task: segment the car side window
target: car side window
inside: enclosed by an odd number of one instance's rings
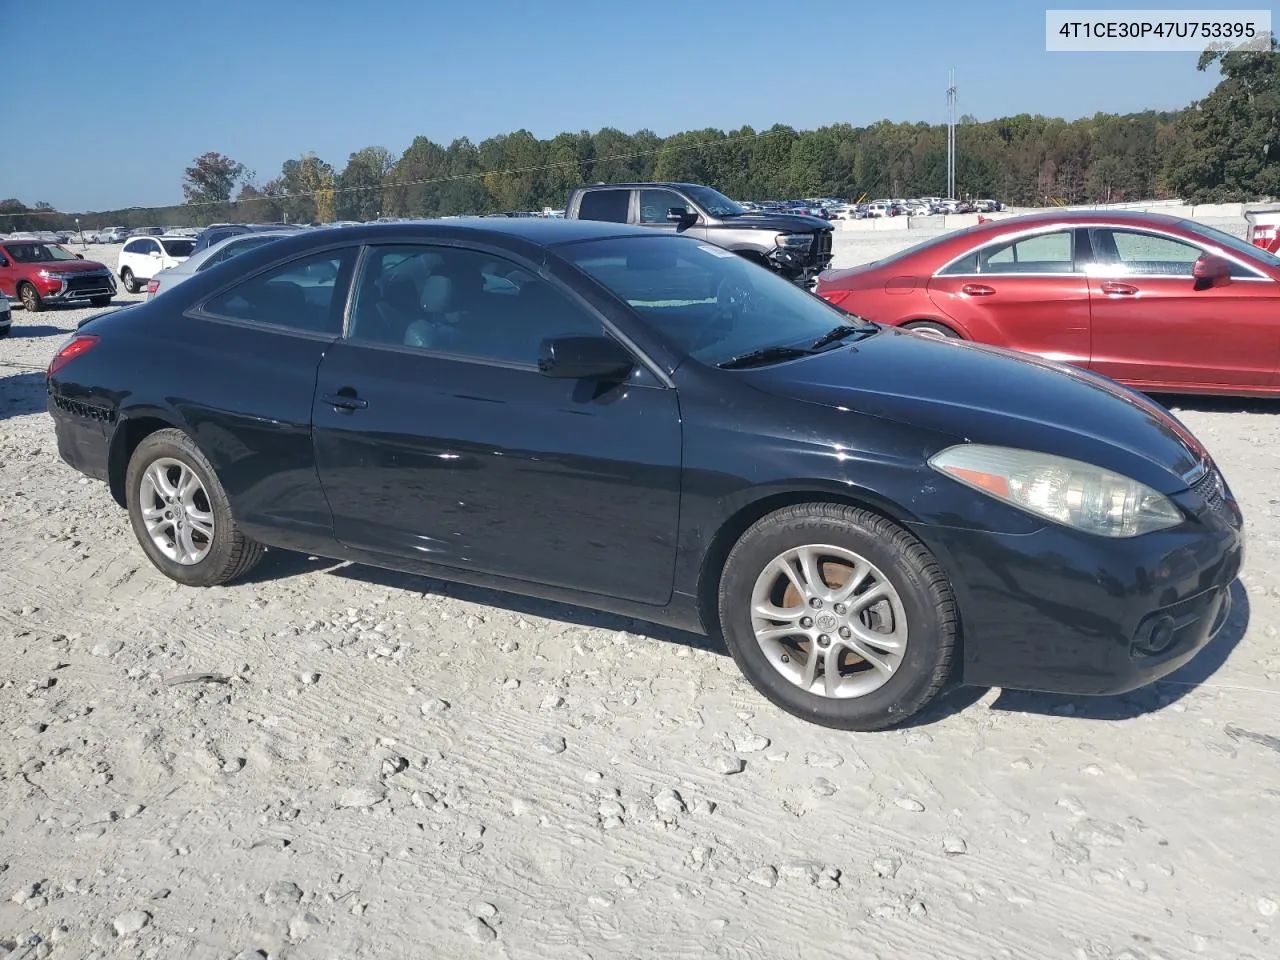
[[[1093,243],[1100,253],[1099,260],[1114,271],[1129,276],[1163,276],[1192,278],[1194,263],[1207,252],[1197,245],[1181,240],[1137,230],[1098,229],[1091,231]],[[1229,260],[1231,264],[1230,275],[1234,277],[1255,277],[1259,275]]]
[[[139,247],[140,241],[130,240],[124,245],[122,252],[127,253],[135,253],[139,252]]]
[[[622,223],[627,223],[630,197],[630,190],[621,189],[619,190],[589,190],[584,193],[579,202],[578,219]]]
[[[639,224],[663,224],[668,223],[667,217],[669,209],[674,207],[690,209],[688,201],[679,195],[669,190],[653,189],[640,190]]]
[[[987,249],[978,253],[979,272],[986,274],[1057,274],[1074,272],[1072,249],[1072,235],[1070,231],[1059,231],[1029,237],[1001,246]]]
[[[374,247],[365,257],[352,311],[348,338],[354,342],[410,347],[484,361],[525,365],[536,365],[542,339],[565,335],[602,335],[604,325],[587,309],[542,278],[511,261],[475,250],[422,244]]]
[[[201,311],[212,316],[335,336],[341,333],[346,297],[356,253],[354,248],[324,251],[299,258],[256,275],[211,298],[202,305]]]

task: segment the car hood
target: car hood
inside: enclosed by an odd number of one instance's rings
[[[737,216],[726,217],[721,220],[723,226],[729,227],[791,232],[834,229],[831,223],[820,218],[805,214],[750,213]]]
[[[787,363],[741,371],[756,388],[773,395],[852,410],[950,436],[955,442],[968,441],[1037,450],[1085,461],[1128,476],[1166,494],[1187,488],[1185,477],[1209,459],[1204,448],[1185,426],[1158,404],[1110,380],[1077,368],[1000,348],[958,340],[929,337],[894,328],[881,328],[880,332],[855,344]]]
[[[104,264],[96,261],[95,260],[57,260],[43,261],[23,264],[23,266],[68,273],[86,272],[97,271],[107,269]]]

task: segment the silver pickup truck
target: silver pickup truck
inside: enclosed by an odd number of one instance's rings
[[[771,268],[795,282],[810,287],[818,274],[831,265],[833,227],[828,221],[808,215],[751,211],[708,186],[664,182],[660,183],[599,184],[579,187],[571,191],[564,218],[625,223],[697,237]]]

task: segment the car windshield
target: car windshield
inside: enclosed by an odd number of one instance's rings
[[[1207,240],[1273,268],[1280,267],[1280,257],[1236,236],[1216,228],[1210,227],[1201,223],[1183,219],[1179,225]]]
[[[21,263],[37,263],[53,261],[67,261],[77,259],[76,255],[70,251],[56,244],[40,243],[9,244],[7,248],[12,260]]]
[[[613,238],[560,246],[556,252],[629,304],[662,339],[698,361],[710,365],[773,347],[808,347],[838,326],[859,326],[859,321],[769,270],[715,245],[687,238],[671,236]]]
[[[708,187],[695,185],[684,188],[685,192],[697,203],[711,215],[718,217],[743,215],[748,212],[746,208],[715,190]]]
[[[190,239],[163,239],[159,241],[162,244],[167,255],[171,257],[188,257],[192,254],[195,244],[194,240]]]

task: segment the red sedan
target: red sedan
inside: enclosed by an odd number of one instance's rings
[[[1143,391],[1265,396],[1280,395],[1280,257],[1231,235],[1185,218],[1111,211],[1042,213],[985,223],[924,242],[885,259],[854,268],[825,271],[814,291],[838,307],[867,319],[936,336],[961,338],[1002,346],[1085,367]]]

